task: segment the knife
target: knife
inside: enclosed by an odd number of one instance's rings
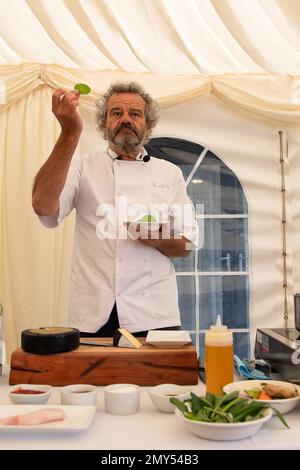
[[[105,347],[113,347],[113,344],[111,343],[101,343],[94,341],[80,341],[80,345],[89,345]]]

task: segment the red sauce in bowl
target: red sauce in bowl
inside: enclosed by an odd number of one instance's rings
[[[20,389],[22,388],[11,391],[12,394],[24,394],[28,395],[31,394],[33,395],[46,393],[46,391],[37,390],[29,389]]]

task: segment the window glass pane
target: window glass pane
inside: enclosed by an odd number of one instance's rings
[[[244,328],[249,328],[248,309],[248,276],[200,276],[199,281],[199,293],[200,329],[209,329],[210,325],[215,323],[218,314],[221,314],[222,322],[231,329]]]
[[[173,263],[177,272],[193,272],[194,274],[195,268],[195,257],[197,252],[193,251],[189,256],[185,257],[180,257],[172,258]]]
[[[249,281],[248,276],[223,276],[223,321],[230,329],[243,328],[249,328]]]
[[[205,334],[203,333],[202,332],[199,336],[199,355],[204,361],[205,357]]]
[[[222,214],[247,213],[247,204],[242,187],[238,179],[230,169],[218,158],[212,152],[208,151],[194,175],[188,186],[188,193],[194,204],[204,204],[204,214]]]
[[[185,180],[187,179],[193,169],[194,165],[189,165],[186,164],[182,165],[178,165],[181,170],[182,170],[183,176]]]
[[[179,295],[179,307],[181,316],[182,328],[184,330],[194,330],[196,325],[195,318],[195,306],[196,302],[195,297],[195,280],[194,276],[177,276],[177,283]]]
[[[198,269],[201,271],[248,271],[248,248],[247,243],[248,223],[248,219],[209,219],[205,218],[200,221],[204,224],[204,246],[198,252]]]
[[[234,354],[235,354],[241,359],[249,359],[250,357],[250,348],[249,333],[233,333],[234,347]]]
[[[185,179],[189,176],[204,147],[198,144],[181,139],[171,138],[153,138],[144,146],[149,154],[149,155],[166,160],[180,167],[183,173]]]

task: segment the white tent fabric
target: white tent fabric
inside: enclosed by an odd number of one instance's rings
[[[177,104],[190,100],[208,93],[214,94],[231,105],[246,111],[282,122],[300,123],[300,77],[292,77],[283,75],[275,77],[271,75],[254,75],[250,74],[242,75],[226,75],[205,77],[200,75],[185,77],[178,75],[170,77],[165,75],[142,74],[114,71],[90,71],[64,68],[56,65],[23,64],[18,66],[0,66],[0,75],[5,92],[5,99],[0,100],[0,110],[4,111],[26,94],[31,92],[40,85],[45,84],[53,88],[72,89],[75,83],[79,81],[89,83],[93,90],[91,94],[82,97],[82,101],[93,107],[96,99],[104,92],[112,81],[127,80],[137,80],[147,88],[151,88],[152,93],[163,109]]]
[[[57,231],[48,231],[39,225],[31,208],[31,186],[35,174],[50,152],[59,134],[59,126],[51,112],[51,95],[55,87],[73,88],[75,82],[87,82],[92,88],[92,94],[82,98],[80,108],[84,121],[84,131],[77,151],[92,151],[104,144],[95,133],[94,102],[114,80],[137,80],[159,101],[162,108],[162,117],[154,135],[179,137],[209,146],[240,179],[249,203],[250,288],[250,311],[252,331],[259,326],[283,326],[281,187],[278,138],[279,129],[283,131],[288,144],[284,159],[287,172],[288,252],[288,309],[292,313],[292,293],[300,289],[300,269],[296,261],[300,256],[298,237],[300,226],[300,150],[300,0],[0,0],[0,178],[2,185],[0,196],[0,302],[4,304],[5,336],[8,353],[20,343],[20,331],[29,327],[61,323],[65,320],[72,241],[73,218],[68,218]]]
[[[0,30],[1,34],[0,64],[17,64],[25,62],[52,63],[68,67],[117,70],[142,73],[147,72],[175,75],[242,73],[300,74],[300,8],[298,0],[110,0],[1,0]]]

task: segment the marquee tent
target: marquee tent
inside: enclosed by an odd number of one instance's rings
[[[218,246],[221,261],[200,270],[196,254],[194,267],[178,265],[178,281],[183,290],[181,300],[185,325],[192,333],[199,348],[205,324],[201,320],[202,308],[212,311],[212,321],[219,309],[235,309],[236,324],[230,325],[238,335],[245,334],[250,340],[248,351],[252,354],[255,328],[293,326],[293,293],[300,291],[299,244],[300,218],[300,5],[298,0],[134,0],[0,0],[0,178],[1,182],[0,203],[1,226],[0,235],[0,301],[4,309],[4,336],[8,353],[20,343],[20,333],[24,328],[63,324],[66,320],[74,219],[74,213],[56,230],[48,230],[40,225],[31,207],[31,190],[34,176],[49,154],[59,135],[59,126],[51,112],[51,95],[55,88],[71,89],[78,82],[89,83],[93,92],[81,99],[80,109],[85,128],[77,151],[84,153],[105,147],[105,142],[98,136],[94,119],[94,103],[114,80],[136,80],[142,84],[161,104],[161,119],[152,136],[151,146],[160,141],[160,151],[167,142],[191,143],[201,150],[186,178],[193,194],[203,194],[192,187],[201,186],[207,155],[232,177],[242,191],[244,204],[242,213],[232,209],[204,216],[213,229],[218,224],[221,242],[227,227],[235,248],[243,244],[244,252],[237,250],[238,262],[234,268],[230,256],[232,245]],[[245,321],[239,322],[238,288],[244,292]],[[220,302],[215,305],[213,298],[217,291]],[[229,228],[229,219],[240,229]],[[203,162],[201,178],[195,177]],[[210,191],[218,183],[210,180]],[[188,299],[192,294],[194,300],[189,307]],[[193,320],[188,317],[191,308]]]

